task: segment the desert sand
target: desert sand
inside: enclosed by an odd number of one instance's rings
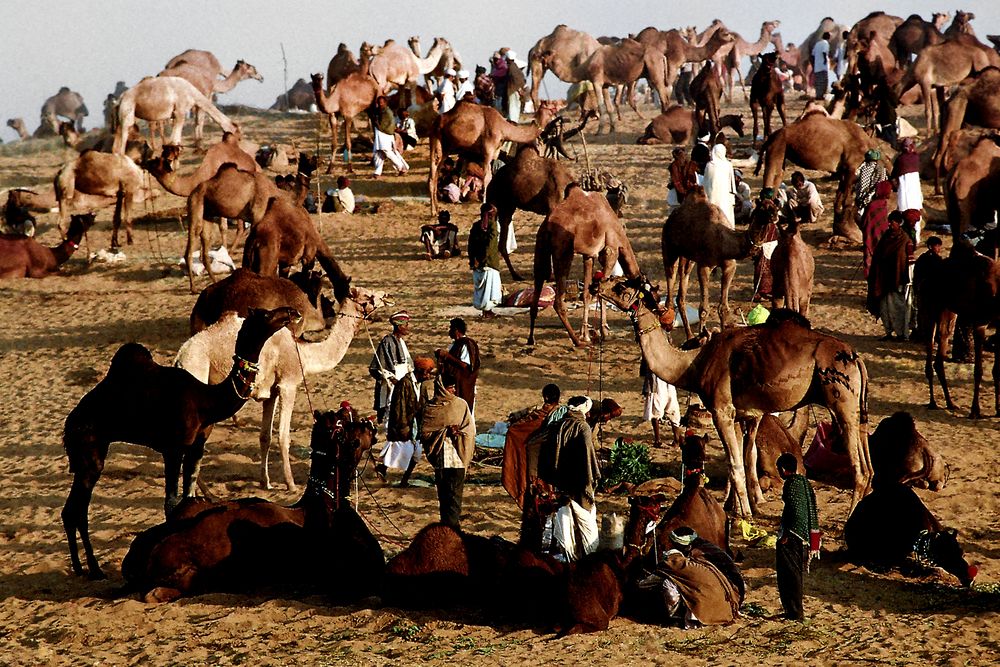
[[[0,283],[0,370],[5,394],[0,404],[0,464],[4,481],[0,503],[0,662],[13,665],[112,664],[526,664],[995,664],[1000,658],[1000,598],[987,590],[999,580],[1000,437],[987,385],[984,420],[968,420],[972,365],[948,364],[959,412],[928,411],[922,349],[917,343],[877,342],[882,329],[864,310],[859,248],[827,250],[835,183],[812,173],[828,211],[803,233],[816,254],[817,272],[811,319],[814,327],[841,337],[861,351],[871,378],[871,426],[897,410],[907,410],[950,467],[950,479],[941,493],[917,492],[944,524],[957,528],[968,559],[981,567],[976,591],[963,590],[944,573],[916,580],[851,566],[840,553],[850,494],[815,482],[825,538],[822,558],[807,577],[804,625],[768,619],[779,610],[772,551],[735,539],[749,587],[744,617],[733,626],[685,631],[616,619],[607,632],[561,639],[518,626],[497,626],[485,615],[362,606],[332,606],[322,594],[205,594],[158,606],[119,596],[121,560],[135,534],[163,520],[163,466],[158,454],[133,445],[113,444],[90,510],[93,544],[110,579],[96,582],[72,575],[59,514],[72,481],[60,439],[65,416],[106,371],[115,349],[132,340],[147,345],[159,363],[169,364],[188,334],[188,317],[195,298],[177,264],[185,243],[183,200],[166,194],[147,207],[137,205],[136,241],[121,264],[87,263],[87,256],[110,244],[110,211],[104,211],[82,247],[56,277]],[[353,189],[372,200],[402,197],[377,215],[317,214],[315,222],[357,285],[386,291],[413,316],[409,346],[415,356],[447,345],[448,318],[463,314],[484,356],[477,403],[477,427],[483,432],[511,411],[535,403],[545,382],[558,382],[565,395],[613,396],[625,413],[600,434],[605,449],[620,435],[651,442],[651,429],[641,418],[639,350],[626,317],[612,312],[608,339],[590,349],[573,349],[550,308],[541,314],[537,347],[526,348],[527,312],[483,322],[471,308],[470,274],[466,258],[425,261],[418,228],[430,218],[426,195],[427,149],[425,141],[408,155],[410,175],[371,181],[366,163],[359,163]],[[631,187],[624,216],[642,267],[656,281],[663,281],[658,239],[663,221],[670,146],[634,146],[645,123],[628,110],[617,135],[587,138],[593,166],[613,172]],[[293,467],[299,484],[307,477],[310,408],[333,409],[345,398],[366,411],[371,405],[370,344],[389,331],[384,311],[367,331],[362,330],[335,371],[309,378],[309,393],[299,391],[293,422]],[[240,425],[220,423],[209,440],[201,478],[222,498],[260,496],[288,504],[297,499],[279,483],[269,492],[257,486],[259,406],[251,402],[240,412]],[[395,553],[438,512],[433,487],[396,488],[377,481],[369,470],[357,498],[359,510],[378,533],[388,555]],[[465,491],[465,529],[516,540],[519,511],[501,487],[495,458],[472,467]],[[0,148],[0,187],[47,184],[70,152],[52,140]],[[253,142],[296,141],[303,150],[330,146],[318,118],[245,112],[236,116]],[[534,233],[541,217],[518,212],[515,264],[529,274]],[[709,486],[720,496],[727,472],[718,440],[710,447]],[[752,264],[740,264],[731,302],[748,311]],[[652,453],[662,475],[679,475],[679,452],[668,446]],[[756,522],[773,531],[782,505],[772,491]],[[478,210],[476,205],[451,206],[463,240]],[[39,238],[50,245],[57,243],[56,214],[39,215]],[[599,512],[626,511],[624,496],[600,496]],[[422,462],[414,477],[432,482],[432,469]],[[732,141],[738,154],[749,154],[749,137]],[[334,186],[334,177],[322,175],[320,191]],[[928,206],[943,208],[927,186]],[[272,480],[281,478],[272,453]],[[761,184],[745,170],[755,193]],[[186,170],[197,159],[187,151]]]

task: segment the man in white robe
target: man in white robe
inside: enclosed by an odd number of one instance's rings
[[[716,144],[712,149],[711,158],[705,168],[703,186],[708,200],[720,208],[727,219],[729,228],[735,228],[735,208],[736,186],[734,172],[731,162],[726,158],[726,147],[722,144]]]

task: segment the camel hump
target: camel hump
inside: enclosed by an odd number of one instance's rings
[[[138,373],[142,373],[143,369],[151,365],[155,365],[151,352],[141,344],[135,343],[127,343],[119,348],[112,358],[107,377],[118,379]]]
[[[807,329],[811,329],[811,322],[804,316],[797,311],[786,308],[777,308],[772,309],[766,320],[760,326],[777,327],[786,322],[790,322]]]

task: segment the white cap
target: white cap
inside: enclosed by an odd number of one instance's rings
[[[505,57],[509,60],[516,60],[516,53],[512,50],[508,50]]]
[[[453,68],[449,68],[445,70],[445,75],[450,76],[456,76],[456,72]]]
[[[457,75],[459,79],[468,79],[470,75],[468,71],[466,70],[460,70]]]

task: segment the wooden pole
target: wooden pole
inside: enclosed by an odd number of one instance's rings
[[[286,107],[286,111],[290,111],[290,105],[288,93],[288,79],[287,75],[288,71],[287,65],[287,61],[284,48],[283,43],[279,43],[281,49],[283,64],[283,77],[285,94],[284,92]]]

